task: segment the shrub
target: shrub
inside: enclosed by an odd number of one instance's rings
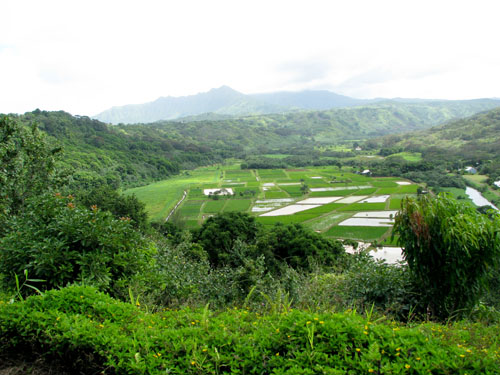
[[[413,327],[398,326],[395,322],[379,323],[354,313],[336,314],[322,314],[297,310],[260,314],[244,309],[232,309],[216,312],[206,309],[167,311],[153,314],[142,311],[133,305],[117,301],[88,287],[72,286],[13,304],[0,304],[0,353],[39,353],[42,357],[62,362],[76,373],[153,374],[175,373],[180,374],[310,374],[317,373],[340,374],[466,374],[498,374],[498,326],[479,326],[463,324],[444,326],[430,323]]]
[[[500,214],[491,219],[479,213],[472,205],[460,202],[447,195],[441,194],[435,198],[425,194],[415,199],[408,197],[402,201],[401,209],[396,217],[393,233],[399,235],[399,242],[403,247],[404,256],[425,303],[434,315],[440,318],[446,318],[460,310],[469,309],[475,304],[483,291],[487,274],[500,252]]]
[[[58,194],[54,195],[47,194],[31,199],[28,203],[25,214],[13,218],[11,227],[16,228],[0,239],[1,254],[0,259],[0,273],[4,275],[4,283],[12,285],[14,280],[13,273],[20,275],[27,269],[30,277],[46,281],[38,287],[45,289],[61,287],[79,280],[98,287],[103,290],[112,291],[128,283],[128,279],[135,275],[146,267],[150,250],[149,245],[132,227],[128,218],[117,220],[108,212],[104,212],[95,207],[90,210],[76,206],[71,197],[64,197]]]

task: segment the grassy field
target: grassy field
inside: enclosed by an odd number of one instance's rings
[[[324,167],[289,169],[285,170],[279,169],[240,170],[233,164],[228,167],[202,168],[174,178],[146,186],[128,190],[127,194],[136,194],[139,199],[146,203],[146,207],[153,220],[163,220],[182,196],[184,191],[188,192],[187,199],[179,206],[178,215],[188,228],[198,227],[206,218],[219,212],[247,212],[257,217],[257,221],[265,225],[301,223],[329,237],[358,239],[367,241],[384,240],[387,236],[389,227],[338,226],[338,224],[359,212],[398,210],[402,197],[417,192],[418,184],[398,185],[399,178],[378,178],[364,176],[346,171],[339,171],[337,167]],[[339,203],[335,201],[331,203],[316,201],[317,206],[291,215],[267,216],[259,215],[310,198],[335,197],[354,197],[391,195],[385,203]],[[233,188],[235,195],[221,197],[216,200],[210,199],[203,193],[203,189],[221,187]],[[304,192],[302,187],[305,183],[310,189],[327,188],[332,190],[322,191]],[[253,212],[254,207],[265,211]]]
[[[139,200],[146,204],[146,209],[149,214],[150,219],[154,221],[159,221],[165,218],[174,207],[177,202],[182,198],[184,191],[190,188],[190,186],[201,183],[206,184],[212,184],[218,181],[220,174],[220,170],[215,167],[210,168],[202,168],[191,171],[185,174],[145,186],[131,189],[124,191],[126,195],[131,194],[135,194]]]

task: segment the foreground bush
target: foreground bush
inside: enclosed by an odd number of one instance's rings
[[[376,323],[354,313],[340,314],[317,314],[301,311],[285,311],[264,315],[237,309],[217,313],[207,310],[185,310],[148,314],[131,304],[119,302],[89,287],[72,286],[12,304],[0,303],[0,350],[4,355],[27,352],[37,353],[46,359],[56,360],[86,373],[149,374],[212,374],[229,373],[262,374],[268,373],[283,374],[371,374],[495,374],[500,366],[498,330],[498,326],[453,325],[443,326],[429,323],[413,327],[401,327],[394,323]]]
[[[500,254],[500,215],[495,215],[491,218],[478,212],[471,204],[464,204],[447,195],[441,194],[436,197],[427,195],[414,198],[407,197],[401,201],[401,209],[396,217],[393,232],[399,236],[399,242],[403,247],[404,256],[425,304],[433,315],[444,318],[469,310],[474,306],[485,289],[488,272],[492,269]]]
[[[150,258],[147,242],[131,226],[128,218],[114,219],[111,213],[102,211],[96,205],[91,210],[76,206],[72,198],[59,195],[47,194],[30,199],[24,214],[10,219],[12,230],[0,239],[0,274],[4,275],[4,283],[12,287],[14,282],[14,274],[20,276],[27,270],[30,278],[45,280],[37,286],[41,289],[49,289],[63,286],[78,281],[97,286],[102,290],[111,291],[127,285],[132,277],[144,269]]]

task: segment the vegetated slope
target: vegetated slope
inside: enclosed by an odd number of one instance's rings
[[[500,158],[500,107],[487,112],[477,114],[471,117],[455,121],[424,131],[412,133],[403,136],[403,139],[395,145],[403,148],[407,150],[416,150],[428,153],[439,154],[447,158],[454,158],[474,160],[488,160]]]
[[[213,89],[205,93],[181,97],[161,97],[152,102],[141,104],[129,105],[114,107],[103,112],[94,117],[108,123],[118,124],[119,123],[145,123],[179,118],[189,116],[194,116],[207,113],[213,113],[227,115],[242,115],[281,112],[290,109],[265,102],[253,97],[240,93],[226,86],[223,86],[217,89]]]
[[[19,116],[19,120],[27,124],[37,123],[40,129],[44,131],[55,140],[64,146],[64,157],[63,164],[76,170],[73,178],[83,185],[96,183],[96,179],[111,185],[116,186],[123,184],[127,185],[162,179],[176,173],[182,168],[189,168],[221,160],[221,157],[202,146],[198,146],[187,141],[171,140],[166,136],[158,134],[152,129],[144,127],[144,132],[130,135],[123,130],[86,117],[73,116],[62,111],[56,112],[36,111]]]
[[[213,147],[217,144],[227,144],[240,145],[240,150],[247,150],[263,148],[268,149],[298,146],[306,147],[312,144],[331,144],[344,140],[361,139],[428,128],[455,118],[464,117],[500,105],[500,101],[486,100],[474,100],[474,101],[414,103],[385,102],[367,106],[347,108],[324,111],[308,111],[292,113],[263,115],[215,121],[205,121],[161,122],[150,125],[160,131],[167,132],[171,137],[184,138]]]

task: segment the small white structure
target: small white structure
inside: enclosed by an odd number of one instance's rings
[[[500,188],[500,179],[499,181],[496,181],[495,180],[494,185]]]
[[[467,166],[465,169],[465,173],[466,172],[470,174],[476,174],[477,172],[476,168],[475,168],[471,166]]]
[[[366,176],[371,175],[371,171],[369,169],[365,169],[365,170],[361,172],[361,174]]]
[[[204,189],[204,195],[208,195],[206,196],[213,195],[234,195],[233,189],[231,188],[215,188],[213,189]]]

